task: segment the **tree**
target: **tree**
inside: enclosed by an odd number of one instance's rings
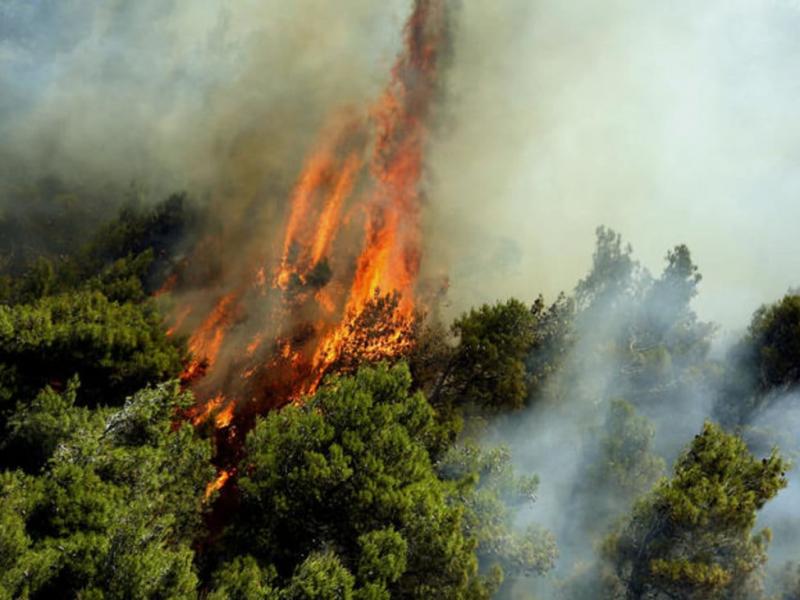
[[[323,552],[313,553],[299,565],[285,590],[281,594],[282,600],[353,600],[355,579],[338,558],[334,552]],[[364,597],[364,593],[359,593],[358,597]],[[388,595],[384,594],[382,597],[388,599]]]
[[[512,299],[506,302],[493,305],[484,305],[465,314],[453,323],[452,329],[458,340],[458,345],[433,395],[433,402],[461,406],[471,406],[493,411],[498,411],[521,408],[528,396],[525,361],[535,341],[535,318],[531,309],[518,300]]]
[[[303,406],[290,406],[261,418],[246,438],[246,459],[239,465],[241,505],[226,535],[223,560],[230,560],[237,550],[245,547],[263,569],[275,569],[282,590],[325,589],[328,576],[346,591],[351,576],[353,598],[487,598],[498,581],[496,575],[480,576],[476,552],[483,541],[468,530],[468,511],[455,484],[439,479],[427,449],[439,446],[441,433],[429,404],[420,393],[410,394],[411,378],[406,365],[391,367],[361,368],[354,377],[333,377]]]
[[[75,255],[73,268],[79,281],[84,281],[123,259],[134,261],[148,255],[147,265],[137,274],[146,292],[151,293],[156,290],[174,267],[175,256],[189,240],[198,220],[198,215],[189,202],[185,193],[177,193],[152,206],[143,206],[137,202],[123,206],[116,219],[110,221],[100,228],[90,241]]]
[[[716,374],[707,357],[715,327],[699,320],[691,305],[702,277],[686,245],[678,245],[667,253],[664,271],[655,279],[634,260],[630,246],[624,246],[619,234],[601,227],[597,233],[597,243],[590,271],[575,289],[576,314],[574,319],[577,341],[561,375],[554,383],[552,393],[566,391],[593,403],[622,396],[643,410],[690,402],[703,392]],[[581,389],[575,390],[574,381],[584,384]],[[588,372],[593,380],[585,385]]]
[[[140,302],[157,289],[175,267],[175,257],[196,225],[197,216],[187,201],[185,194],[174,194],[159,204],[146,208],[136,203],[123,206],[116,218],[101,224],[95,218],[87,219],[75,204],[65,207],[60,219],[81,221],[65,227],[54,226],[55,215],[33,211],[28,222],[18,223],[23,232],[49,226],[48,235],[42,235],[36,256],[20,260],[9,250],[5,261],[0,260],[0,301],[12,304],[31,303],[43,297],[80,289],[99,290],[113,300]],[[0,232],[7,225],[0,214]],[[52,232],[67,228],[66,235]],[[84,233],[71,239],[77,230]],[[24,235],[15,230],[13,237]]]
[[[628,298],[638,293],[638,287],[643,274],[638,262],[633,259],[631,245],[623,246],[621,235],[608,228],[601,226],[596,229],[596,245],[590,270],[586,277],[578,282],[575,292],[575,298],[579,309],[583,312],[606,311],[617,306]]]
[[[252,556],[244,555],[235,558],[231,561],[220,566],[214,574],[212,581],[212,591],[208,596],[208,600],[279,600],[278,590],[272,584],[276,577],[275,569],[263,570]]]
[[[611,404],[596,447],[592,447],[594,456],[577,486],[575,495],[584,501],[579,508],[583,523],[582,531],[603,535],[612,521],[629,510],[638,498],[649,492],[664,472],[664,461],[654,452],[653,443],[655,432],[653,425],[648,419],[638,414],[632,405],[622,400],[614,400]]]
[[[761,308],[755,313],[748,332],[748,336],[753,349],[754,366],[758,384],[762,392],[782,388],[788,388],[800,383],[800,295],[788,295],[774,305]]]
[[[471,442],[452,446],[437,466],[442,478],[455,482],[465,508],[466,529],[474,535],[478,542],[477,554],[483,571],[490,572],[494,569],[503,582],[503,592],[510,591],[513,584],[520,577],[541,575],[553,568],[557,554],[555,539],[550,533],[533,524],[521,527],[518,522],[519,515],[535,502],[539,482],[536,476],[518,476],[514,471],[509,450],[504,447],[484,449]]]
[[[192,426],[173,422],[176,412],[194,401],[190,395],[179,392],[176,385],[167,385],[138,392],[121,410],[108,413],[105,419],[92,419],[87,427],[76,431],[59,443],[44,473],[39,477],[7,472],[0,477],[0,523],[5,524],[0,539],[0,561],[6,568],[6,574],[0,577],[0,597],[194,598],[198,583],[191,544],[202,533],[203,491],[213,476],[210,442],[201,440]]]
[[[715,329],[711,324],[700,322],[691,306],[691,301],[697,296],[697,287],[702,280],[702,276],[693,261],[690,250],[684,245],[679,245],[667,253],[666,258],[667,265],[659,278],[654,281],[645,294],[636,328],[638,336],[638,346],[642,348],[662,347],[669,354],[672,367],[675,371],[688,369],[705,361],[710,347],[710,338]]]
[[[30,473],[35,473],[41,470],[60,444],[82,431],[91,431],[99,426],[104,414],[100,412],[93,412],[86,408],[76,406],[77,391],[80,383],[76,377],[68,382],[65,392],[59,393],[48,387],[41,391],[31,403],[20,402],[8,422],[8,435],[0,444],[0,466],[7,468],[21,468]]]
[[[604,552],[622,583],[627,598],[751,598],[758,592],[760,572],[766,560],[766,549],[770,536],[768,530],[752,533],[758,511],[786,485],[784,474],[787,464],[776,452],[760,460],[751,455],[743,440],[707,422],[703,430],[675,464],[672,478],[661,482],[651,494],[636,505],[630,518],[606,541]]]
[[[575,319],[576,315],[575,300],[561,293],[553,304],[548,307],[542,296],[538,297],[531,309],[535,320],[533,344],[526,358],[526,372],[530,394],[541,396],[550,380],[564,365],[576,342]]]
[[[33,303],[10,306],[0,305],[0,384],[9,390],[8,395],[23,400],[32,397],[47,384],[56,389],[63,389],[69,379],[78,374],[81,382],[81,392],[77,398],[78,402],[88,406],[118,404],[128,395],[154,381],[163,381],[177,376],[181,371],[183,354],[180,343],[166,336],[161,317],[152,303],[134,304],[113,302],[100,293],[85,291],[41,298]]]
[[[800,295],[789,294],[775,304],[759,308],[755,313],[746,334],[729,353],[726,380],[716,406],[716,413],[724,422],[744,426],[755,413],[768,407],[772,400],[800,384]]]

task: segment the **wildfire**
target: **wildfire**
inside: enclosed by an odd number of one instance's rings
[[[229,292],[221,294],[190,336],[189,347],[193,357],[182,379],[193,387],[199,403],[188,414],[195,426],[212,420],[216,429],[246,427],[252,415],[283,406],[315,391],[327,372],[352,370],[359,362],[398,357],[408,353],[413,342],[417,310],[415,291],[421,260],[421,183],[428,119],[436,93],[438,64],[446,36],[445,0],[417,0],[405,28],[404,47],[393,68],[386,90],[362,117],[337,113],[308,157],[290,195],[285,222],[270,261],[268,252],[230,276]],[[224,486],[231,474],[224,467],[206,492],[206,498]],[[199,312],[191,306],[179,310],[172,330],[181,329],[190,316]]]
[[[214,493],[222,489],[230,478],[231,473],[225,470],[221,470],[215,480],[208,484],[205,491],[204,495],[204,499],[207,501]]]
[[[202,368],[208,369],[212,368],[224,341],[226,330],[231,324],[231,309],[237,297],[233,292],[224,296],[219,300],[211,314],[207,317],[200,327],[191,337],[189,341],[189,348],[194,358],[190,363],[182,376],[182,380],[189,381],[199,374]]]

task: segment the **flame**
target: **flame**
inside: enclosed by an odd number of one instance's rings
[[[214,412],[224,403],[225,399],[223,395],[220,394],[204,403],[198,403],[188,411],[188,416],[193,425],[197,426],[207,421]]]
[[[253,415],[302,400],[303,396],[315,392],[327,372],[351,370],[360,362],[404,356],[412,345],[418,302],[414,294],[421,263],[421,185],[428,119],[436,95],[439,55],[445,40],[445,0],[417,0],[404,32],[404,47],[392,69],[389,84],[364,116],[336,113],[307,157],[289,196],[287,213],[272,256],[267,251],[228,274],[231,292],[221,295],[188,340],[192,357],[182,380],[193,388],[199,400],[188,416],[196,426],[212,419],[217,429],[250,427]],[[224,485],[231,473],[223,463],[221,473],[206,491],[206,498]],[[171,327],[180,330],[192,308]],[[226,246],[243,245],[237,238]]]
[[[231,475],[231,473],[225,470],[221,470],[215,480],[209,483],[205,489],[204,498],[205,501],[208,501],[213,494],[223,488],[229,479]]]
[[[231,311],[236,299],[236,293],[229,293],[220,298],[214,309],[195,333],[191,337],[188,345],[193,357],[190,363],[182,375],[182,379],[188,381],[194,378],[203,368],[209,369],[213,367],[223,343],[226,331],[231,323]]]
[[[166,334],[169,337],[173,336],[183,325],[186,320],[192,312],[192,306],[188,305],[181,308],[177,313],[174,318],[172,325],[167,329]]]
[[[214,421],[217,428],[224,428],[230,425],[234,416],[235,402],[229,401],[226,406],[216,413],[214,417]]]

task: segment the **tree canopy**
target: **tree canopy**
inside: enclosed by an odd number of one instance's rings
[[[753,533],[757,512],[786,485],[785,473],[788,464],[775,452],[761,460],[751,455],[743,441],[735,436],[708,422],[674,466],[672,477],[659,484],[648,497],[638,503],[628,521],[606,541],[605,553],[614,568],[627,598],[752,598],[760,586],[761,570],[766,560],[766,548],[771,536],[767,530]]]

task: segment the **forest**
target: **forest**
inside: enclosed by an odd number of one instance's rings
[[[182,1],[0,0],[0,600],[179,600],[800,600],[800,342],[798,124],[796,107],[800,16],[796,1],[565,2],[561,0],[338,0]]]
[[[206,492],[214,478],[215,428],[193,425],[182,415],[196,401],[180,376],[189,358],[186,337],[170,335],[163,297],[155,295],[187,235],[203,217],[188,197],[176,195],[153,207],[126,205],[79,246],[50,240],[47,247],[6,246],[0,309],[2,425],[0,515],[0,590],[5,598],[555,598],[797,598],[800,594],[800,567],[789,554],[770,559],[770,530],[759,522],[759,512],[786,487],[797,445],[780,420],[762,418],[794,401],[800,377],[800,295],[790,294],[756,310],[746,334],[722,357],[710,353],[715,327],[698,319],[691,305],[702,276],[687,247],[679,245],[667,252],[661,274],[648,274],[615,231],[599,227],[590,270],[570,292],[553,299],[508,299],[474,308],[448,324],[434,314],[420,319],[411,345],[392,361],[349,363],[302,403],[259,415],[243,441],[234,493]],[[559,437],[539,460],[557,462],[570,475],[545,479],[560,486],[558,518],[538,509],[540,480],[512,450],[544,430]],[[47,213],[3,221],[3,241],[33,230]],[[554,453],[575,456],[568,468]]]

